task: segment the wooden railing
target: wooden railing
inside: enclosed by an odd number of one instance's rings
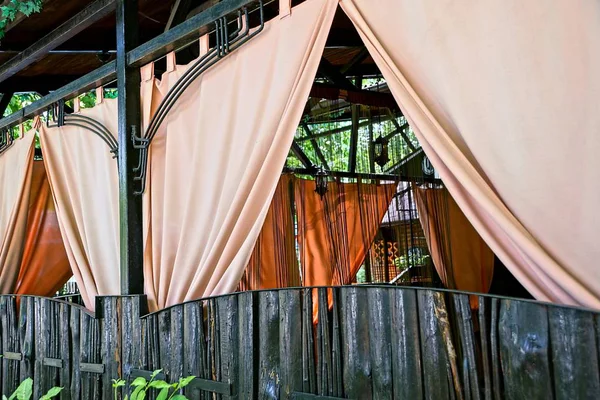
[[[186,303],[144,316],[145,301],[143,297],[98,297],[96,316],[79,306],[48,298],[0,296],[1,372],[2,393],[9,394],[26,376],[34,379],[35,399],[52,386],[63,386],[62,399],[112,399],[112,378],[144,376],[157,369],[162,369],[166,379],[175,380],[182,376],[197,375],[185,394],[191,399],[322,399],[326,398],[379,399],[599,399],[600,395],[598,359],[600,330],[599,313],[527,301],[481,296],[470,304],[470,295],[454,292],[380,286],[355,286],[329,289],[291,289],[240,293]],[[318,322],[314,322],[313,299],[318,300]],[[328,310],[328,292],[333,306]]]

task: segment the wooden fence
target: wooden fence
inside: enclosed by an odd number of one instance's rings
[[[112,399],[112,378],[145,376],[159,367],[170,381],[189,375],[197,376],[185,393],[191,399],[441,399],[599,399],[600,395],[598,360],[599,313],[532,302],[482,296],[477,298],[478,310],[472,312],[468,295],[454,292],[379,286],[356,286],[339,288],[299,289],[239,293],[187,303],[144,316],[144,297],[104,297],[97,299],[97,312],[94,316],[79,306],[48,298],[0,296],[1,376],[2,393],[9,394],[26,376],[34,379],[35,399],[52,386],[63,386],[62,399]],[[318,301],[318,322],[314,324],[313,301]],[[328,294],[334,306],[328,310]]]

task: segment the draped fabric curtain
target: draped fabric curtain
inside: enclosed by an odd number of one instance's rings
[[[315,180],[296,179],[295,198],[298,222],[298,239],[300,250],[300,261],[304,286],[350,285],[361,266],[378,230],[395,192],[395,184],[374,184],[329,182],[327,192],[322,199],[315,191]]]
[[[28,208],[33,166],[34,145],[35,133],[27,132],[22,139],[16,139],[10,148],[0,155],[0,294],[13,293],[16,282],[18,277],[26,234]]]
[[[502,261],[537,299],[600,308],[600,270],[596,266],[600,251],[596,242],[600,234],[600,167],[597,153],[600,146],[600,112],[598,100],[600,93],[600,3],[586,0],[560,1],[541,1],[499,0],[480,2],[421,0],[340,0],[343,9],[355,25],[427,154],[452,196],[476,229]]]
[[[147,213],[151,219],[147,226],[145,245],[145,284],[151,308],[155,309],[202,297],[232,292],[238,285],[264,221],[284,163],[314,79],[337,4],[328,0],[309,0],[290,10],[292,14],[269,21],[261,33],[205,72],[187,88],[167,117],[153,142],[148,170]],[[164,96],[187,68],[177,65],[173,70],[165,73],[156,89]]]
[[[33,164],[27,221],[26,236],[24,242],[24,247],[20,269],[14,293],[21,294],[44,296],[51,297],[65,284],[72,275],[71,269],[61,236],[53,200],[43,161],[34,161]]]
[[[294,176],[289,174],[283,174],[280,179],[276,189],[264,223],[255,245],[248,264],[243,275],[238,289],[242,291],[247,290],[270,289],[289,287],[298,287],[302,285],[296,252],[293,200],[292,195],[294,188]]]
[[[434,265],[444,285],[448,288],[481,293],[488,293],[493,275],[494,261],[494,254],[470,223],[445,188],[422,187],[415,184],[413,189],[420,221],[423,228]]]
[[[98,295],[111,295],[120,294],[118,184],[117,163],[106,144],[98,136],[87,130],[78,126],[69,125],[49,128],[44,125],[39,129],[43,156],[49,182],[55,202],[58,221],[66,252],[81,294],[87,308],[94,310],[94,298]],[[91,118],[104,125],[116,137],[117,127],[117,100],[106,99],[94,107],[82,110],[81,114]]]

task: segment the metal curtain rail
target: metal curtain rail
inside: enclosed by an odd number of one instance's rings
[[[219,19],[234,13],[239,9],[257,2],[257,0],[224,0],[166,32],[128,52],[127,61],[129,66],[138,67],[157,59],[172,51],[180,49],[188,45],[202,35],[209,32],[210,25]],[[112,82],[116,79],[116,62],[113,61],[52,92],[48,95],[26,107],[0,120],[0,130],[14,126],[46,111],[48,107],[61,100],[74,97],[96,87]],[[268,4],[272,2],[264,2]]]

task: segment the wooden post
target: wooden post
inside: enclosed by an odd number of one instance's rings
[[[116,15],[117,55],[116,65],[118,86],[118,133],[119,151],[118,155],[119,177],[120,242],[121,295],[143,294],[143,268],[142,197],[134,194],[135,190],[133,176],[133,170],[138,161],[137,152],[133,147],[132,132],[140,136],[140,80],[139,69],[127,66],[127,52],[138,46],[138,0],[117,0]]]

